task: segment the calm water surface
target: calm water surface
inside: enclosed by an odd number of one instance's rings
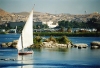
[[[33,49],[34,53],[35,54],[29,55],[19,56],[17,53],[17,49],[6,49],[0,48],[0,68],[100,68],[100,49],[95,49],[91,50],[89,46],[88,48],[77,49],[77,48],[61,49]],[[90,42],[95,41],[100,41],[100,37],[67,37],[74,43],[85,43],[89,45],[90,47]],[[6,35],[0,35],[0,43],[4,42],[8,42],[18,39],[19,35],[17,34],[10,34]],[[8,59],[8,58],[11,60],[1,60],[4,59]],[[14,61],[12,60],[15,59]]]

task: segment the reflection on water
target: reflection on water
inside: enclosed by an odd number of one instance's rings
[[[18,55],[18,60],[17,58],[18,64],[20,64],[22,65],[17,67],[19,68],[33,68],[33,65],[32,65],[34,61],[33,60],[33,54],[29,54],[31,55]]]
[[[0,60],[0,67],[9,68],[67,68],[65,67],[70,68],[68,67],[73,68],[73,67],[76,68],[88,68],[88,67],[92,68],[96,67],[96,68],[100,67],[100,49],[92,50],[89,48],[84,48],[80,49],[76,48],[71,48],[67,49],[33,49],[34,53],[35,54],[25,55],[19,55],[17,54],[17,50],[15,49],[0,49],[0,59],[8,59],[6,58],[12,59],[16,59],[14,60]]]
[[[89,47],[87,48],[77,49],[79,48],[72,48],[66,49],[68,48],[60,49],[59,48],[53,49],[48,48],[44,49],[33,49],[34,53],[35,54],[29,55],[25,55],[21,56],[19,54],[18,56],[17,49],[7,49],[3,48],[5,49],[0,48],[0,68],[100,68],[100,49],[90,49],[90,42],[95,41],[100,41],[100,37],[69,37],[70,40],[74,43],[85,43],[89,45]],[[12,36],[13,36],[13,39],[17,39],[18,37],[15,36],[17,35],[6,35],[7,36],[2,35],[1,37],[0,35],[1,40],[0,38],[0,42],[5,42],[12,41],[12,39],[6,40],[4,39],[7,38],[12,38]],[[14,59],[16,60],[13,60]]]
[[[44,48],[50,51],[56,51],[63,52],[67,52],[68,50],[68,48]]]

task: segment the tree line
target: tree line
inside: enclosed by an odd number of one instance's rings
[[[70,21],[61,20],[63,21],[58,21],[58,26],[55,28],[61,28],[59,29],[63,30],[63,28],[96,28],[98,32],[99,30],[100,32],[100,21],[99,23],[95,23],[99,21],[95,18],[90,18],[92,19],[87,20],[87,22],[82,22],[72,21],[68,22]],[[46,24],[41,24],[43,25],[34,25],[33,28],[36,29],[48,28],[50,27]],[[0,29],[4,29],[9,30],[7,29],[12,29],[12,27],[3,25],[0,25]],[[18,26],[17,29],[18,31],[22,30],[23,27],[22,26]],[[15,28],[15,27],[14,26],[14,28]]]
[[[92,18],[88,20],[86,21],[88,22],[82,22],[70,21],[71,22],[63,20],[58,22],[58,26],[55,28],[62,28],[60,27],[69,28],[95,28],[99,30],[100,30],[100,23],[96,23],[98,20],[96,18]]]

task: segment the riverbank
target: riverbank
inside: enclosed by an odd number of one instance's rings
[[[34,53],[33,55],[25,55],[23,56],[23,60],[21,60],[22,58],[22,56],[20,56],[16,53],[18,53],[18,50],[13,48],[1,48],[0,51],[0,59],[1,59],[0,62],[0,68],[19,68],[23,67],[28,68],[47,68],[45,67],[50,68],[74,68],[72,67],[79,68],[100,68],[100,49],[90,49],[90,43],[93,41],[100,41],[100,37],[68,37],[74,44],[77,43],[85,43],[89,45],[89,47],[85,48],[81,48],[81,49],[77,47],[78,48],[72,47],[73,48],[57,49],[56,50],[53,48],[44,48],[36,49],[32,49]],[[4,35],[0,35],[0,41],[1,43],[6,42],[12,42],[12,40],[18,40],[18,39],[20,35],[18,34],[6,34]],[[51,36],[49,36],[42,36],[40,37],[47,38]],[[5,60],[3,60],[4,59],[8,59],[6,58],[10,59],[9,61]],[[13,62],[13,59],[17,59],[15,60]],[[57,35],[56,37],[58,37]],[[50,62],[47,62],[48,61]]]
[[[69,40],[71,40],[72,43],[74,44],[77,44],[77,43],[86,43],[87,45],[89,45],[90,48],[90,44],[92,41],[100,41],[100,37],[68,37]],[[0,34],[0,44],[2,43],[6,43],[6,45],[8,45],[9,46],[11,43],[8,42],[13,42],[13,40],[18,40],[20,35],[20,34]],[[42,40],[41,42],[43,42],[44,39],[50,38],[50,36],[41,36]],[[53,36],[54,38],[57,38],[62,36]],[[4,47],[6,47],[5,45]],[[12,45],[11,47],[13,47]],[[33,36],[36,37],[36,36]],[[0,46],[1,47],[1,45]],[[55,41],[55,40],[54,40]],[[8,44],[9,44],[9,45]]]
[[[65,35],[69,37],[100,37],[100,32],[80,32],[80,33],[68,33],[68,32],[35,32],[32,34],[36,36],[51,36],[52,35],[52,36],[64,36]],[[0,34],[8,34],[9,33],[1,32]],[[9,34],[10,34],[10,33]]]
[[[50,35],[55,36],[64,36],[65,35],[69,37],[100,37],[100,32],[96,33],[97,32],[91,32],[85,33],[87,32],[81,33],[74,33],[62,32],[34,32],[34,35],[39,36],[37,35],[42,36],[52,36]]]
[[[99,64],[100,58],[100,49],[94,50],[91,49],[91,50],[88,48],[78,49],[74,48],[66,49],[62,50],[62,49],[57,50],[53,49],[49,49],[45,48],[46,49],[33,49],[34,54],[30,55],[27,55],[21,56],[17,54],[17,49],[0,49],[0,68],[100,68],[100,62]]]

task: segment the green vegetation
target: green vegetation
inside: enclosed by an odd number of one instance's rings
[[[64,27],[62,25],[58,31],[60,32],[64,32]]]
[[[90,19],[86,22],[82,22],[70,21],[71,22],[63,20],[58,22],[58,25],[60,25],[56,28],[70,28],[68,27],[73,28],[96,28],[98,32],[99,30],[100,32],[100,23],[96,23],[99,21],[95,18],[92,18]]]
[[[43,42],[48,42],[53,41],[54,43],[67,44],[70,42],[71,44],[71,42],[68,38],[67,36],[63,36],[56,38],[55,38],[52,36],[50,36],[50,37],[44,40]],[[42,43],[42,38],[40,36],[36,36],[34,39],[34,48],[40,48]]]
[[[68,26],[67,32],[71,32],[73,30],[69,27]]]
[[[64,21],[59,21],[58,23],[59,27],[63,27],[68,28],[68,27],[75,28],[87,28],[87,24],[84,22],[78,22],[74,21],[68,22],[70,21],[66,21],[62,20]]]
[[[50,27],[46,24],[41,24],[43,25],[37,25],[32,27],[35,29],[40,29],[44,28],[48,28]]]
[[[8,34],[5,32],[0,32],[0,34]]]
[[[55,36],[65,36],[63,35],[70,37],[100,37],[100,32],[80,32],[74,33],[62,32],[34,32],[34,35],[39,36],[37,35],[42,36],[52,36],[50,35]]]
[[[33,40],[34,40],[34,46],[35,48],[39,48],[41,43],[42,43],[42,38],[40,36],[36,36]]]
[[[68,38],[67,36],[63,36],[56,38],[55,38],[52,36],[48,37],[50,38],[43,40],[46,42],[48,42],[53,41],[54,43],[67,44],[70,42],[71,42]]]
[[[56,39],[52,36],[50,36],[50,38],[44,40],[44,42],[51,42],[49,41],[57,42]]]
[[[71,44],[71,41],[67,38],[69,37],[63,36],[62,37],[56,38],[57,42],[61,44],[68,44],[70,42]]]
[[[100,24],[96,23],[97,21],[97,19],[96,18],[92,18],[90,19],[86,22],[80,22],[72,21],[68,22],[70,21],[65,21],[63,20],[58,22],[59,27],[63,27],[68,28],[68,27],[75,28],[96,28],[100,26]],[[95,25],[95,26],[94,27],[94,25]]]

